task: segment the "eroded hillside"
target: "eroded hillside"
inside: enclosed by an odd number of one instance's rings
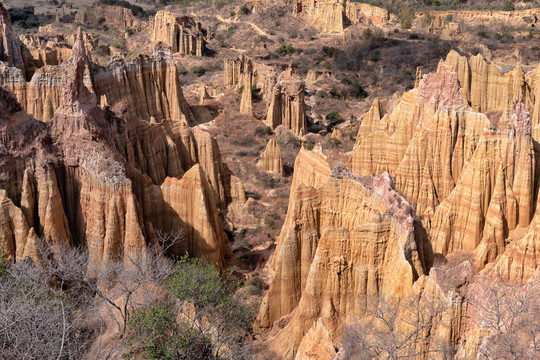
[[[540,167],[540,59],[538,55],[540,7],[537,3],[493,2],[487,10],[477,0],[464,4],[380,1],[380,6],[351,1],[183,1],[114,1],[29,4],[5,0],[0,6],[0,164],[0,249],[17,277],[19,267],[50,275],[42,285],[57,299],[70,299],[69,318],[86,321],[64,352],[65,326],[59,350],[41,358],[156,358],[351,359],[386,358],[442,359],[537,358],[540,333],[540,251],[538,194]],[[0,356],[40,358],[23,352],[3,329]],[[166,321],[139,331],[141,319]],[[191,291],[170,285],[172,281],[188,281]],[[216,283],[224,289],[206,296]],[[178,259],[176,273],[168,259]]]

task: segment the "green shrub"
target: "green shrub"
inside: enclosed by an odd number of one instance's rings
[[[283,56],[284,55],[294,54],[294,53],[299,51],[289,44],[284,44],[282,45],[276,49],[276,53]]]
[[[129,353],[124,354],[124,358],[159,359],[169,360],[178,359],[219,359],[222,351],[226,348],[235,353],[241,352],[242,344],[241,340],[250,328],[255,313],[243,297],[234,295],[239,285],[228,276],[223,277],[215,266],[202,259],[191,259],[186,255],[176,262],[173,274],[165,283],[170,299],[163,303],[153,304],[136,311],[129,321],[129,328],[126,340]],[[185,313],[185,320],[177,316],[185,303],[194,310]]]
[[[240,94],[242,94],[244,90],[244,85],[243,85],[239,87],[238,92]]]
[[[264,133],[267,135],[271,134],[272,132],[272,128],[270,126],[266,126],[264,129]]]
[[[244,14],[248,14],[250,12],[249,9],[246,4],[245,4],[241,6],[240,11],[240,12]]]
[[[412,25],[414,18],[414,11],[410,10],[408,6],[404,6],[401,11],[399,18],[400,18],[401,27],[404,29],[410,29]]]
[[[265,225],[269,228],[273,230],[275,229],[275,223],[273,219],[270,219],[266,218],[265,221]]]
[[[381,54],[380,50],[379,50],[370,51],[370,52],[368,57],[370,61],[375,62],[380,60],[381,58]]]
[[[330,121],[335,122],[343,120],[341,116],[337,111],[334,110],[330,112],[326,115],[326,120]]]
[[[178,325],[176,321],[177,308],[169,302],[165,304],[160,304],[140,309],[134,313],[132,317],[129,321],[129,330],[126,341],[128,350],[133,350],[137,349],[145,355],[145,358],[171,360],[176,359],[175,355],[188,345],[185,339],[178,335]],[[128,359],[128,353],[123,356]]]
[[[199,77],[203,76],[206,72],[206,69],[204,67],[200,66],[196,67],[194,67],[190,70]]]
[[[244,239],[246,234],[247,229],[243,229],[235,233],[235,241],[238,241]]]
[[[507,0],[504,4],[502,8],[503,11],[511,11],[515,10],[515,6],[513,2],[514,1]]]
[[[445,18],[446,22],[452,22],[453,20],[453,16],[452,14],[448,14]]]
[[[328,141],[329,144],[335,147],[340,146],[342,142],[338,139],[333,137],[331,137]]]
[[[422,19],[422,24],[424,27],[428,27],[432,24],[433,20],[433,16],[428,12],[425,12],[425,13]]]
[[[314,144],[312,143],[307,143],[305,147],[308,151],[309,151],[313,150],[314,146]]]

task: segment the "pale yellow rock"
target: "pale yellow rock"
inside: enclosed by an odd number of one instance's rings
[[[299,346],[298,352],[296,353],[295,360],[332,360],[336,354],[335,348],[330,336],[321,319],[318,319],[303,338]]]
[[[152,23],[152,42],[161,42],[169,46],[174,53],[181,53],[189,55],[203,56],[206,45],[205,32],[202,28],[201,24],[189,16],[179,16],[173,13],[162,11],[158,11],[155,16]]]
[[[396,20],[396,17],[384,9],[367,4],[350,1],[324,0],[325,1],[303,0],[297,0],[294,5],[293,13],[297,15],[303,13],[310,19],[321,25],[324,31],[333,32],[343,32],[347,23],[353,24],[358,23],[370,23],[376,25],[384,25],[388,22]]]
[[[301,78],[294,73],[291,68],[281,73],[272,91],[272,97],[268,108],[266,120],[267,125],[274,129],[279,126],[282,125],[298,136],[303,136],[307,131],[307,127],[304,96],[305,96],[305,85]]]
[[[251,72],[252,83],[261,93],[264,101],[270,102],[273,87],[276,81],[276,72],[273,68],[264,64],[253,62],[252,59],[242,54],[240,57],[224,60],[224,86],[230,87],[233,86],[238,87],[242,86],[245,76],[247,76],[246,72]]]
[[[279,174],[284,177],[284,172],[283,168],[281,152],[280,148],[278,144],[274,139],[270,139],[268,142],[264,152],[261,153],[259,162],[256,164],[265,171]]]
[[[119,60],[112,63],[106,68],[99,70],[92,75],[95,92],[100,97],[105,95],[110,106],[127,101],[127,115],[130,119],[138,119],[149,120],[152,116],[158,121],[165,119],[180,121],[185,120],[191,125],[194,121],[194,117],[188,104],[184,97],[176,66],[171,58],[164,56],[158,55],[154,57],[142,56],[129,63]]]
[[[182,242],[176,246],[174,250],[176,254],[182,254],[188,252],[191,256],[204,257],[210,262],[218,264],[221,270],[225,265],[225,261],[233,255],[227,237],[224,233],[217,206],[214,198],[212,189],[201,166],[197,163],[187,172],[181,180],[167,178],[161,186],[165,203],[169,205],[173,212],[168,216],[177,216],[184,225],[186,233]]]
[[[387,174],[376,177],[357,178],[346,167],[334,169],[323,186],[318,189],[301,184],[297,189],[287,216],[295,222],[285,222],[282,235],[287,235],[281,245],[276,248],[277,264],[274,280],[258,314],[262,322],[270,323],[290,313],[291,319],[287,326],[281,330],[271,342],[271,349],[285,359],[294,358],[302,340],[317,319],[321,317],[330,335],[335,336],[346,316],[360,314],[367,298],[377,296],[383,288],[385,293],[403,296],[410,294],[415,277],[424,273],[422,249],[417,248],[413,227],[412,208],[391,186],[391,181]]]

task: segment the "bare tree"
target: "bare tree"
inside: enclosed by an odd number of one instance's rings
[[[361,307],[365,314],[344,327],[342,342],[342,346],[347,359],[358,360],[377,358],[382,359],[412,359],[421,358],[425,359],[446,357],[451,355],[453,351],[445,343],[433,335],[437,328],[450,326],[450,321],[445,303],[436,299],[421,297],[412,297],[405,299],[399,299],[391,296],[368,299],[366,307]]]
[[[61,288],[48,286],[47,279],[40,270],[29,261],[21,261],[7,268],[0,277],[0,359],[70,359],[75,358],[86,350],[90,342],[93,331],[86,317],[88,308],[78,303],[77,299],[73,299],[62,292]]]
[[[480,278],[469,288],[470,300],[477,310],[475,320],[479,327],[490,332],[483,339],[479,349],[479,356],[483,359],[537,359],[540,352],[540,279],[536,279],[522,286],[518,286],[507,283],[500,279],[492,280],[485,278]]]
[[[135,310],[155,302],[163,293],[162,282],[172,274],[173,268],[171,261],[163,255],[168,249],[184,238],[182,233],[167,235],[166,241],[158,241],[166,247],[154,246],[146,249],[144,256],[117,255],[118,260],[96,266],[89,261],[88,253],[84,250],[58,244],[50,244],[43,240],[37,243],[37,254],[38,264],[34,264],[29,258],[9,266],[2,265],[0,270],[0,359],[69,359],[80,358],[109,322],[116,324],[118,332],[121,336],[125,333],[128,321]]]

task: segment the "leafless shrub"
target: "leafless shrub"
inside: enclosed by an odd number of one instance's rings
[[[8,268],[0,277],[0,358],[5,359],[71,359],[79,357],[89,346],[94,330],[99,327],[99,323],[89,321],[91,309],[86,301],[80,301],[81,297],[65,294],[59,286],[50,287],[47,282],[51,280],[29,261],[21,261]]]
[[[449,326],[450,320],[446,312],[446,306],[444,302],[429,298],[419,298],[413,297],[406,299],[398,299],[390,296],[388,297],[380,297],[368,300],[366,306],[362,309],[366,314],[362,317],[357,319],[345,326],[342,341],[342,346],[347,359],[356,360],[370,359],[374,358],[385,359],[445,358],[446,355],[450,356],[452,352],[444,342],[439,341],[435,336],[431,336],[439,326]]]
[[[482,277],[469,289],[471,302],[477,310],[475,320],[480,328],[488,331],[489,335],[484,337],[479,349],[479,359],[537,359],[540,352],[540,279],[536,279],[523,286],[516,286],[506,283],[500,279],[493,281]]]
[[[91,262],[86,251],[65,245],[51,244],[41,240],[37,247],[37,265],[27,258],[10,266],[0,266],[0,359],[73,359],[82,357],[107,323],[115,323],[119,334],[124,334],[129,320],[135,310],[152,303],[164,293],[158,286],[173,273],[171,261],[164,256],[165,251],[184,239],[184,232],[169,234],[158,234],[160,246],[152,246],[145,250],[144,256],[123,254],[104,264],[95,264]]]

